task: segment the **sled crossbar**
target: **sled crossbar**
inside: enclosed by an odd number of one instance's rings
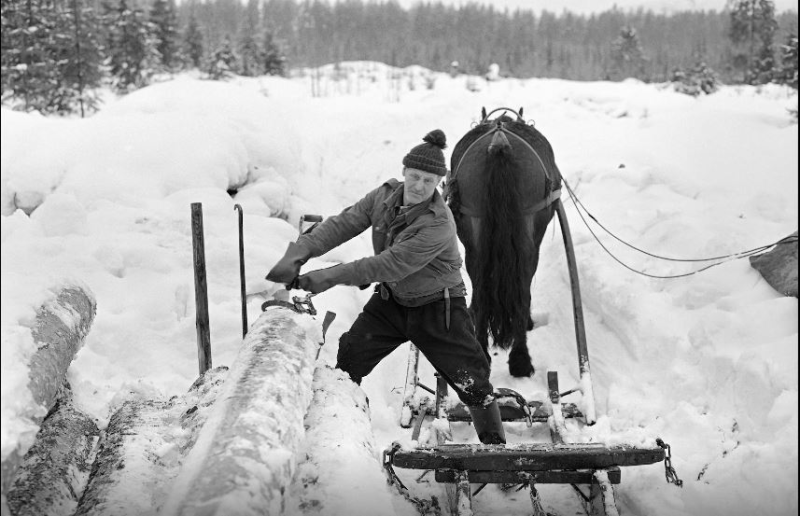
[[[661,447],[641,448],[623,445],[609,446],[598,444],[560,444],[539,443],[520,445],[487,445],[457,444],[396,450],[391,461],[395,467],[413,469],[448,469],[462,471],[539,471],[562,470],[592,470],[605,469],[617,466],[633,466],[657,463],[664,460],[664,451]]]
[[[528,417],[525,413],[514,400],[498,400],[500,407],[501,417],[503,421],[527,421]],[[547,405],[541,401],[535,400],[527,402],[531,415],[531,422],[543,423],[547,422],[549,417],[552,415]],[[455,404],[455,406],[448,408],[447,416],[449,421],[462,422],[468,422],[472,421],[469,413],[467,409],[462,403]],[[584,416],[574,403],[562,403],[562,412],[565,418],[579,418]]]
[[[562,470],[540,471],[468,471],[466,472],[469,483],[491,483],[514,484],[528,483],[541,484],[576,484],[580,485],[596,483],[592,470]],[[435,481],[442,483],[453,483],[457,481],[459,471],[450,469],[440,469],[435,471]],[[610,484],[619,484],[621,480],[621,471],[619,467],[612,467],[607,469]]]

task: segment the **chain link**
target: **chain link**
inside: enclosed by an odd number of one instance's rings
[[[298,313],[306,313],[313,316],[317,315],[317,311],[312,302],[312,297],[316,294],[310,293],[303,298],[299,296],[292,296],[292,302],[274,299],[266,301],[262,304],[262,311],[266,311],[267,308],[274,306],[279,306],[288,308]]]
[[[671,446],[665,443],[661,438],[656,438],[656,444],[665,450],[665,457],[664,461],[665,465],[665,476],[668,483],[674,484],[678,487],[683,487],[683,480],[679,479],[675,470],[672,465],[671,454]]]
[[[396,474],[393,468],[392,463],[394,453],[400,449],[401,445],[395,441],[390,449],[383,450],[383,464],[387,477],[387,484],[395,486],[400,495],[415,506],[420,515],[424,516],[429,515],[438,516],[442,516],[442,512],[437,497],[433,496],[430,500],[413,497],[406,486],[402,482]]]

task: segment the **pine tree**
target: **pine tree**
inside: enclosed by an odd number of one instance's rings
[[[57,27],[58,15],[53,4],[41,4],[30,1],[4,0],[3,5],[3,49],[2,70],[4,95],[12,98],[21,103],[20,108],[26,111],[37,110],[44,113],[51,112],[51,93],[59,81],[59,71],[56,57],[61,38],[57,35]]]
[[[263,74],[263,52],[257,43],[253,34],[248,31],[241,33],[239,43],[239,53],[240,59],[239,70],[242,76],[257,76]]]
[[[263,74],[263,52],[256,40],[258,29],[258,25],[260,18],[258,0],[249,0],[243,23],[242,23],[239,31],[238,46],[240,60],[239,71],[243,76],[257,76]]]
[[[201,68],[203,60],[204,52],[203,36],[197,21],[194,10],[190,14],[186,29],[184,33],[183,41],[184,51],[190,62],[197,69]]]
[[[630,26],[624,26],[620,31],[618,38],[613,41],[611,54],[612,64],[611,76],[617,78],[630,78],[644,79],[644,69],[646,61],[639,39],[636,29]]]
[[[171,71],[178,65],[179,59],[178,50],[177,20],[174,0],[154,0],[150,10],[150,21],[154,27],[154,35],[156,42],[156,48],[160,55],[160,61],[164,70]]]
[[[235,74],[238,68],[238,58],[234,52],[229,38],[225,37],[220,47],[210,56],[207,68],[207,72],[211,80],[219,80],[228,78]]]
[[[786,36],[786,42],[781,46],[780,50],[781,58],[779,68],[776,79],[777,82],[787,85],[797,90],[798,88],[798,37],[797,33],[792,33]]]
[[[284,76],[286,72],[286,59],[279,45],[275,41],[272,31],[267,30],[264,34],[263,61],[263,65],[264,73],[268,75],[275,75]]]
[[[708,66],[703,60],[699,59],[688,71],[681,69],[676,69],[673,73],[671,79],[675,86],[676,91],[692,96],[698,96],[702,94],[711,94],[717,91],[719,87],[719,78],[715,71]]]
[[[58,112],[65,113],[79,111],[82,117],[89,111],[97,111],[99,100],[96,90],[103,80],[102,61],[102,48],[99,37],[100,21],[94,10],[84,5],[83,0],[70,0],[67,13],[60,18],[66,29],[66,38],[60,49],[58,56],[60,83],[55,93],[55,108]]]
[[[762,84],[771,81],[775,66],[774,53],[774,39],[778,26],[775,17],[775,10],[774,3],[770,0],[732,0],[729,4],[730,16],[729,39],[741,49],[733,54],[733,66],[742,73],[743,82],[750,84]]]
[[[1,7],[0,12],[0,47],[3,51],[0,55],[0,88],[4,100],[13,94],[13,86],[18,73],[17,68],[21,63],[21,53],[24,22],[21,3],[19,0],[0,0]]]
[[[160,61],[160,57],[156,48],[156,42],[152,35],[152,26],[145,18],[144,14],[140,9],[128,7],[127,0],[120,0],[117,8],[105,6],[108,11],[108,19],[107,63],[112,77],[112,84],[117,92],[126,93],[148,84]]]

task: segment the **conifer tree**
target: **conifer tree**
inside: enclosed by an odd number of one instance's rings
[[[30,1],[10,1],[3,1],[3,51],[2,70],[4,94],[20,103],[17,107],[26,111],[37,110],[44,113],[51,112],[51,93],[58,83],[59,79],[58,61],[56,57],[61,38],[57,37],[57,25],[58,15],[53,4],[41,4]]]
[[[612,44],[612,50],[611,54],[612,62],[612,67],[611,76],[617,78],[631,78],[644,79],[644,69],[646,60],[640,43],[638,34],[635,28],[630,26],[623,26],[618,37]]]
[[[130,8],[125,0],[119,0],[119,4],[115,7],[108,8],[108,21],[107,61],[112,77],[112,84],[117,92],[126,93],[148,84],[160,60],[155,40],[152,36],[152,25],[147,21],[143,12],[137,8]]]
[[[774,53],[774,38],[778,27],[775,17],[775,10],[774,3],[770,0],[733,0],[729,3],[730,13],[729,37],[731,41],[741,49],[733,55],[733,66],[741,71],[743,82],[750,84],[762,84],[771,81],[775,66]]]
[[[24,22],[21,3],[19,0],[0,0],[0,45],[2,52],[0,56],[0,88],[4,100],[12,95],[12,77],[16,78],[17,72],[16,68],[21,64],[21,58],[22,38]]]
[[[195,68],[200,69],[203,61],[204,49],[203,36],[197,21],[194,10],[190,14],[186,29],[183,38],[183,43],[184,51],[190,62]]]
[[[207,72],[211,80],[220,80],[228,78],[235,74],[238,69],[238,58],[234,52],[229,38],[226,36],[218,49],[209,57],[209,61],[207,67]]]
[[[238,48],[240,61],[239,66],[239,72],[244,76],[257,76],[263,74],[263,52],[256,40],[258,32],[258,25],[260,18],[258,0],[249,0],[243,22],[240,27],[238,41]]]
[[[239,42],[239,71],[242,76],[257,76],[263,74],[263,53],[256,41],[255,35],[248,30],[241,32]]]
[[[263,64],[264,73],[268,75],[275,75],[284,76],[286,72],[286,58],[277,42],[275,40],[272,32],[267,29],[264,33]]]
[[[789,33],[786,38],[786,42],[781,46],[780,51],[781,56],[778,75],[777,73],[777,82],[787,85],[797,90],[798,88],[798,37],[797,33]]]
[[[178,65],[179,57],[178,37],[177,28],[177,20],[174,0],[154,0],[150,10],[150,21],[154,28],[154,35],[156,42],[156,48],[160,55],[160,61],[164,70],[169,71],[173,70]]]
[[[78,111],[83,117],[87,111],[96,111],[99,102],[96,90],[103,80],[102,61],[102,47],[99,36],[100,22],[95,10],[85,5],[84,0],[69,0],[68,11],[60,18],[66,29],[63,45],[59,49],[58,59],[59,67],[59,86],[55,92],[54,107],[58,112],[66,113]]]

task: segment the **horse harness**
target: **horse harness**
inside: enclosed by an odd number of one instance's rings
[[[448,200],[452,192],[452,188],[448,186],[457,180],[458,171],[464,158],[475,145],[482,140],[490,136],[492,137],[492,141],[489,146],[489,148],[495,145],[509,145],[507,134],[511,136],[520,142],[532,152],[541,165],[547,179],[552,183],[552,178],[549,170],[545,165],[539,153],[522,137],[504,127],[505,123],[501,121],[497,121],[495,128],[485,133],[472,142],[463,153],[457,164],[453,168],[451,178],[445,186],[445,200]],[[532,206],[522,211],[524,215],[531,215],[549,207],[556,200],[560,198],[561,192],[561,188],[552,191],[541,200]],[[460,208],[461,213],[473,217],[480,218],[480,214],[470,209],[466,208],[462,205]]]

